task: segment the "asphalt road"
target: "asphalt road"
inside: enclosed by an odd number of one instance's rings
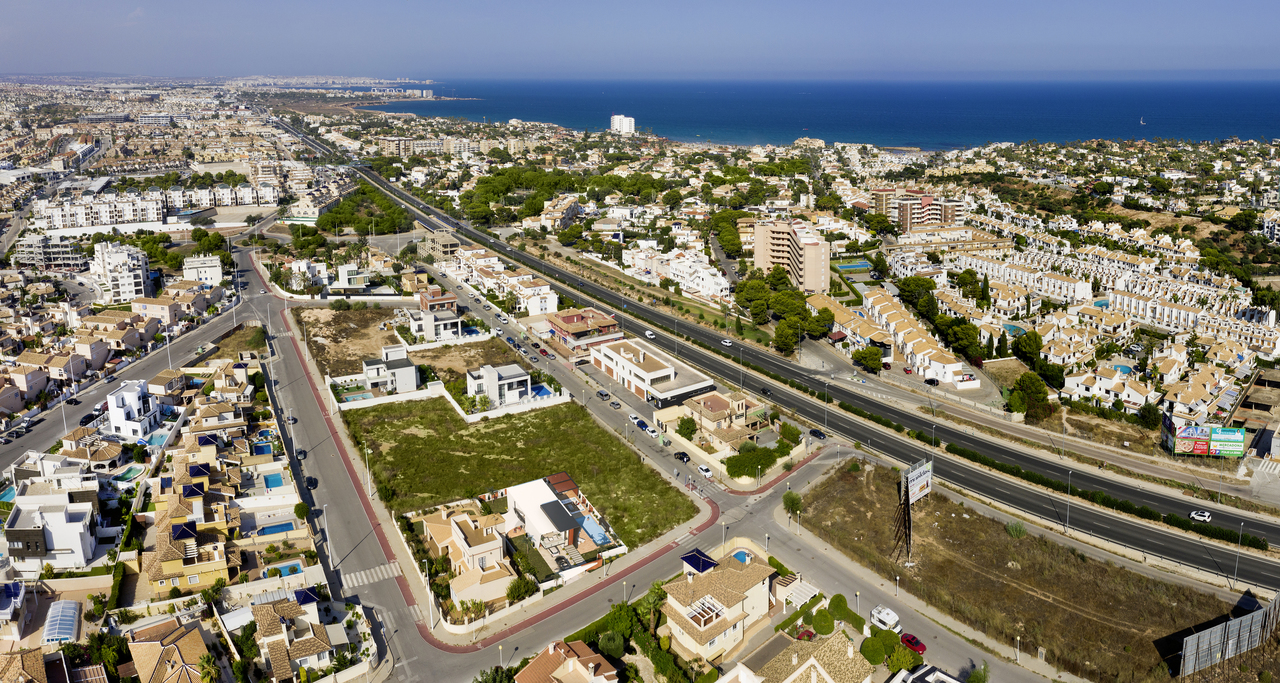
[[[842,386],[791,361],[744,344],[736,344],[729,349],[745,361],[807,386],[826,390],[836,399],[888,418],[911,429],[934,433],[943,441],[975,450],[996,460],[1066,482],[1070,473],[1073,488],[1102,491],[1164,513],[1188,514],[1187,500],[1078,468],[1076,462],[1047,459],[1008,444],[969,434],[946,423],[935,425],[926,415],[888,405]],[[1235,566],[1235,551],[1192,535],[1152,528],[1125,517],[1092,511],[1096,518],[1086,517],[1082,505],[1076,505],[1070,528],[1206,571],[1272,589],[1280,589],[1280,563],[1241,553],[1238,571]],[[703,327],[687,324],[679,327],[674,317],[522,252],[456,222],[455,230],[507,257],[554,277],[553,286],[564,296],[580,301],[582,292],[604,304],[605,310],[641,316],[661,327],[653,329],[667,349],[674,350],[677,342],[661,326],[718,349],[722,337]],[[1066,524],[1067,497],[1018,486],[1006,478],[960,465],[948,457],[934,463],[938,476],[1010,506]],[[822,425],[826,420],[831,431],[857,441],[875,441],[875,446],[908,463],[932,456],[930,450],[902,440],[880,438],[852,416],[834,407],[824,412],[817,403],[770,380],[774,402]],[[1213,522],[1227,529],[1241,529],[1256,536],[1280,540],[1280,522],[1219,508]],[[734,379],[740,373],[737,364],[691,344],[679,342],[679,356],[719,377]],[[433,224],[443,223],[435,211],[416,202],[418,211],[431,211]],[[365,175],[376,183],[381,180],[371,173]],[[572,283],[576,292],[560,283]]]

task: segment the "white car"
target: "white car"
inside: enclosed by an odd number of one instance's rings
[[[650,427],[645,432],[652,438],[656,438],[660,435],[654,428]]]
[[[1190,519],[1198,522],[1207,523],[1211,521],[1212,517],[1211,512],[1204,510],[1194,510],[1189,515]]]
[[[634,424],[639,422],[640,418],[637,414],[632,413],[628,415],[628,419]]]
[[[731,340],[727,339],[722,339],[720,343],[721,343],[722,346],[728,347],[732,347],[733,343]]]
[[[656,337],[655,333],[649,330],[644,331],[644,336],[649,339],[655,339]]]
[[[713,474],[712,470],[705,465],[699,465],[698,470],[705,478],[709,479],[713,478]]]
[[[264,289],[260,289],[260,294],[266,294],[268,290]]]
[[[494,328],[493,333],[497,336],[502,336],[503,332],[502,328]]]

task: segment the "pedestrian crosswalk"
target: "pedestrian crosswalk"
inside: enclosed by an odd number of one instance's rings
[[[349,573],[341,571],[343,584],[346,588],[352,588],[396,577],[402,574],[400,566],[394,562],[363,570]]]
[[[389,631],[393,632],[403,625],[408,625],[403,622],[418,623],[426,623],[426,619],[421,609],[416,604],[405,608],[388,612],[383,615],[386,627]]]

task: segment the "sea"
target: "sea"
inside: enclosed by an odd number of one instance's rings
[[[579,130],[606,130],[613,113],[634,117],[637,129],[678,141],[742,145],[789,144],[804,136],[826,141],[939,150],[974,147],[991,142],[1065,142],[1094,139],[1179,139],[1199,141],[1230,138],[1269,139],[1280,135],[1280,81],[1100,82],[779,82],[518,81],[478,80],[430,84],[436,95],[468,99],[396,102],[369,109],[486,121],[520,120],[552,123]]]

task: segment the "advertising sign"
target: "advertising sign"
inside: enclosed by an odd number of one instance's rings
[[[930,492],[932,480],[932,461],[922,460],[903,472],[903,483],[908,495],[908,503],[912,504]]]
[[[1239,428],[1226,428],[1189,425],[1177,431],[1174,440],[1173,452],[1177,455],[1187,455],[1240,458],[1245,454],[1246,431]]]
[[[1245,430],[1241,428],[1212,428],[1210,440],[1209,455],[1213,456],[1238,458],[1243,457],[1245,449]]]

